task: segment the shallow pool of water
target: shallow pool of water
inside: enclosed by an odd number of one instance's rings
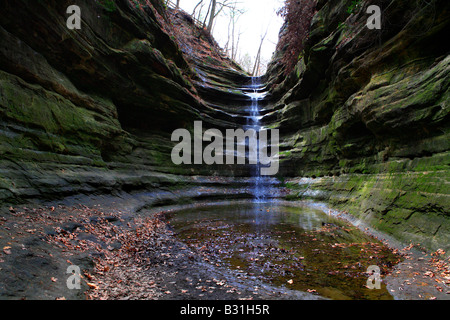
[[[392,252],[379,241],[367,235],[346,221],[309,207],[276,202],[268,203],[238,202],[229,204],[209,205],[177,211],[171,215],[170,222],[180,239],[198,250],[212,261],[218,261],[230,268],[242,271],[250,279],[258,279],[276,286],[284,286],[289,289],[307,291],[332,299],[392,299],[384,284],[378,289],[371,290],[366,287],[369,276],[366,272],[369,266],[375,265],[379,267],[382,275],[391,270],[392,266],[400,261],[400,257]]]

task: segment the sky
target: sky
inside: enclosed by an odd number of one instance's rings
[[[248,53],[254,62],[259,47],[262,35],[268,30],[262,49],[262,61],[269,62],[275,49],[278,38],[279,31],[283,23],[283,19],[275,14],[282,6],[285,0],[234,0],[238,2],[238,8],[245,10],[245,13],[241,15],[236,26],[236,30],[240,30],[241,35],[239,45],[239,54],[241,57]],[[213,30],[213,36],[223,49],[227,41],[229,20],[224,9],[217,20]],[[191,14],[194,8],[200,0],[180,0],[180,8]],[[209,4],[209,0],[204,0],[204,3]],[[207,5],[205,5],[205,13],[206,15]],[[238,56],[236,60],[240,60]]]

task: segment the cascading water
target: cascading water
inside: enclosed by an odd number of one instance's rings
[[[252,81],[251,88],[253,92],[247,94],[251,97],[251,105],[249,111],[249,115],[247,119],[247,124],[246,129],[253,129],[258,137],[262,127],[260,123],[261,117],[260,112],[259,101],[264,98],[266,94],[263,92],[258,92],[261,87],[258,78],[252,77]],[[252,191],[257,202],[262,202],[266,201],[268,192],[267,187],[266,179],[261,175],[261,163],[258,155],[257,163],[251,166],[251,174],[253,181]],[[260,146],[258,142],[254,147],[256,150],[256,152],[259,156],[259,150]]]

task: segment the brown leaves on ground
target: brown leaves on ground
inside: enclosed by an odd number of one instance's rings
[[[450,257],[445,259],[444,257],[446,253],[443,249],[438,249],[436,252],[432,253],[429,261],[430,269],[424,274],[434,279],[437,283],[435,286],[438,291],[443,292],[445,287],[446,292],[450,294],[450,287],[449,289],[450,281]]]
[[[90,289],[87,295],[87,299],[110,299],[125,298],[124,294],[128,292],[130,287],[142,290],[146,295],[140,297],[148,299],[152,298],[152,288],[154,284],[151,279],[142,279],[142,283],[137,283],[134,273],[143,271],[142,264],[150,266],[152,262],[145,252],[157,246],[158,234],[156,230],[163,227],[164,223],[157,218],[134,218],[127,222],[118,217],[116,218],[119,223],[113,224],[107,219],[97,219],[93,224],[86,210],[83,226],[72,233],[65,232],[60,228],[55,228],[56,234],[48,237],[48,241],[70,252],[89,252],[101,257],[95,259],[96,265],[92,273],[85,271],[86,284]],[[85,239],[87,234],[91,240]]]
[[[192,20],[191,16],[181,10],[168,10],[168,16],[170,21],[173,27],[172,27],[170,32],[178,44],[188,60],[194,65],[199,62],[206,64],[211,64],[218,69],[223,69],[236,68],[232,61],[227,57],[211,35],[207,32],[205,28],[198,27]]]
[[[419,244],[411,244],[402,249],[396,251],[400,252],[406,259],[403,267],[395,271],[393,275],[397,276],[402,275],[402,278],[406,278],[399,285],[398,290],[411,292],[410,287],[416,287],[421,289],[414,291],[414,297],[430,300],[443,299],[448,299],[447,297],[450,292],[450,257],[445,257],[446,252],[442,248],[430,253],[423,252],[418,256],[412,253],[412,249],[416,246],[419,250]],[[396,291],[396,288],[390,291]]]
[[[6,246],[4,247],[3,248],[3,252],[8,255],[11,254],[11,248],[10,246]]]
[[[10,208],[9,212],[11,216],[0,220],[4,226],[7,236],[3,236],[0,254],[0,264],[2,262],[1,255],[11,255],[15,247],[20,248],[23,241],[31,234],[36,235],[48,243],[58,248],[67,258],[68,265],[72,264],[71,259],[78,254],[86,253],[94,259],[95,265],[93,270],[84,270],[82,280],[89,290],[86,295],[88,299],[124,298],[120,291],[129,292],[129,287],[140,288],[145,292],[140,298],[151,299],[153,293],[151,289],[154,284],[151,279],[141,279],[146,284],[138,283],[136,279],[130,280],[133,271],[137,271],[145,263],[151,264],[150,258],[144,252],[158,247],[158,237],[165,225],[158,217],[125,217],[122,211],[106,212],[101,210],[99,206],[88,207],[82,204],[74,206],[57,206],[33,208]],[[55,283],[60,281],[54,276],[48,280]]]

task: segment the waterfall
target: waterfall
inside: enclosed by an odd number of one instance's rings
[[[249,111],[249,115],[247,119],[247,129],[253,129],[256,133],[258,137],[260,132],[262,128],[260,122],[261,118],[260,111],[259,101],[264,98],[265,94],[264,92],[259,92],[261,85],[258,78],[252,76],[252,83],[250,87],[252,92],[248,93],[251,99],[251,103]],[[265,178],[261,176],[261,164],[258,156],[257,165],[251,165],[251,174],[253,182],[252,185],[252,192],[254,196],[256,202],[263,202],[266,200],[268,191],[266,187]],[[256,150],[259,156],[259,150],[260,146],[259,143],[254,147]]]

